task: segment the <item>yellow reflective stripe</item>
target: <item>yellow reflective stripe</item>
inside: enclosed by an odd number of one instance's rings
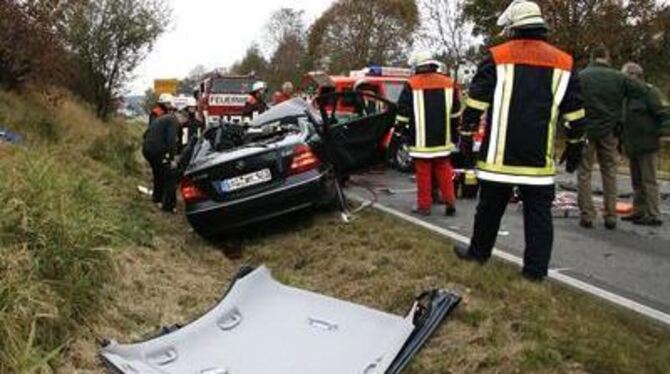
[[[416,145],[424,147],[426,146],[426,122],[425,113],[426,115],[425,109],[424,90],[420,90],[418,95],[419,99],[419,107],[421,122],[421,128],[420,126],[421,131],[420,142]]]
[[[419,108],[419,96],[420,91],[415,90],[411,93],[413,94],[414,118],[415,136],[415,140],[414,144],[416,145],[420,144],[422,121],[421,112]]]
[[[505,84],[503,94],[501,113],[497,140],[498,144],[495,159],[495,164],[499,165],[503,165],[505,153],[507,132],[509,120],[509,115],[514,83],[514,76],[515,66],[511,64],[507,64],[505,67]]]
[[[580,109],[580,110],[568,113],[563,116],[566,122],[572,122],[580,120],[586,117],[586,113],[585,109]]]
[[[554,78],[559,80],[554,91],[554,103],[552,109],[552,116],[551,121],[549,124],[549,133],[547,146],[546,165],[549,166],[554,167],[555,159],[555,135],[559,114],[559,109],[567,91],[570,79],[571,79],[571,72],[560,69],[555,69],[554,74]]]
[[[456,148],[454,144],[450,143],[444,146],[430,147],[411,147],[409,148],[410,152],[423,153],[438,153],[442,152],[451,151],[455,149]]]
[[[496,67],[497,71],[497,82],[494,97],[493,111],[490,125],[491,129],[489,145],[487,151],[487,162],[493,164],[495,160],[498,142],[497,143],[498,136],[498,132],[500,125],[500,117],[502,102],[503,92],[506,76],[505,65],[499,65]]]
[[[445,138],[451,141],[451,112],[453,105],[453,89],[445,89],[445,107],[446,127],[446,131]]]
[[[467,96],[466,101],[466,106],[475,109],[482,111],[486,111],[490,107],[489,103],[477,100]]]
[[[586,137],[584,135],[582,138],[576,139],[567,139],[567,143],[572,144],[577,144],[582,143],[586,141]]]
[[[553,100],[550,119],[548,126],[548,132],[546,150],[546,165],[553,165],[554,160],[553,159],[553,149],[555,133],[555,124],[557,119],[558,113],[558,105],[556,101],[556,98],[558,91],[560,81],[563,75],[563,71],[559,69],[554,69],[553,73],[552,88]]]
[[[410,122],[410,118],[405,116],[397,115],[396,117],[396,121],[400,123],[408,123]]]
[[[479,161],[477,166],[480,170],[498,173],[520,176],[555,176],[555,168],[553,164],[549,166],[541,168],[511,166],[491,164],[481,161]]]

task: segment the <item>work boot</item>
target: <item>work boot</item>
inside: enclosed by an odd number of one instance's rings
[[[454,252],[459,259],[468,262],[474,262],[478,263],[482,265],[488,261],[485,259],[481,259],[474,256],[470,251],[469,247],[463,246],[456,244],[454,247]]]
[[[450,217],[452,217],[456,215],[456,208],[452,205],[448,203],[446,205],[445,216]]]
[[[623,222],[624,221],[629,222],[633,222],[639,220],[643,218],[646,218],[641,214],[633,214],[631,215],[625,216],[621,218]]]
[[[605,221],[605,228],[608,230],[616,230],[617,226],[617,222],[616,219],[606,218]]]
[[[431,215],[431,213],[432,213],[430,208],[425,208],[413,207],[412,209],[412,213],[420,216],[427,217]]]
[[[658,227],[662,226],[663,225],[663,221],[655,217],[642,217],[635,220],[633,220],[633,224],[641,226]]]
[[[521,274],[524,279],[530,282],[535,283],[540,283],[544,281],[545,277],[545,276],[532,273],[524,270]]]
[[[592,221],[583,218],[581,219],[580,220],[579,224],[582,228],[589,229],[593,229],[594,226]]]

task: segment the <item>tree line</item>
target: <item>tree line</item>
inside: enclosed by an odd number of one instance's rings
[[[318,18],[310,25],[306,25],[304,11],[287,8],[278,9],[271,15],[264,28],[265,37],[250,46],[240,60],[228,69],[233,74],[247,74],[253,72],[267,80],[271,87],[277,88],[285,81],[299,82],[306,72],[322,69],[336,75],[373,64],[406,66],[408,56],[414,49],[429,49],[456,71],[459,65],[478,61],[489,46],[501,41],[500,28],[496,26],[497,18],[509,4],[511,0],[378,0],[373,2],[364,0],[337,0]],[[610,48],[616,64],[633,60],[643,65],[652,79],[666,88],[670,82],[670,70],[666,68],[670,55],[670,6],[659,0],[538,0],[550,26],[550,37],[552,41],[574,55],[579,67],[586,66],[591,51],[595,46],[604,45]]]
[[[61,86],[69,89],[94,106],[97,114],[101,119],[106,119],[115,108],[115,101],[122,93],[124,85],[130,80],[135,69],[151,50],[154,43],[170,24],[171,10],[164,0],[0,0],[0,85],[6,89],[19,89],[29,86]]]

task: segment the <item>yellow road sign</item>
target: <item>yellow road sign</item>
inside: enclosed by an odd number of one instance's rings
[[[154,92],[159,95],[166,93],[170,94],[175,95],[177,91],[178,81],[177,79],[155,79],[154,82]]]

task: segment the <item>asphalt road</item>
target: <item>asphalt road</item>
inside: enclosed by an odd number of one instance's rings
[[[581,229],[578,225],[578,211],[569,212],[567,219],[560,211],[555,220],[555,242],[551,266],[555,271],[670,315],[670,216],[670,201],[664,199],[663,206],[665,225],[660,228],[643,228],[621,221],[616,231],[606,231],[601,218],[594,230]],[[353,181],[376,192],[379,203],[394,210],[409,214],[416,199],[414,183],[410,175],[389,171],[378,171],[355,177]],[[522,257],[524,247],[522,215],[518,204],[510,204],[503,220],[496,247],[501,251]],[[433,216],[425,218],[415,217],[467,237],[471,236],[476,205],[476,200],[459,200],[457,217],[449,218],[442,216],[442,207],[435,207]],[[624,195],[631,193],[629,178],[621,176],[619,182],[620,193]],[[559,179],[561,185],[574,185],[575,176],[561,175]],[[360,196],[370,197],[370,193],[359,187],[350,187],[349,191]],[[661,192],[670,192],[670,184],[663,182]],[[600,190],[600,184],[594,176],[594,192]],[[566,191],[565,197],[576,199],[576,195]],[[631,201],[625,197],[621,201]]]

